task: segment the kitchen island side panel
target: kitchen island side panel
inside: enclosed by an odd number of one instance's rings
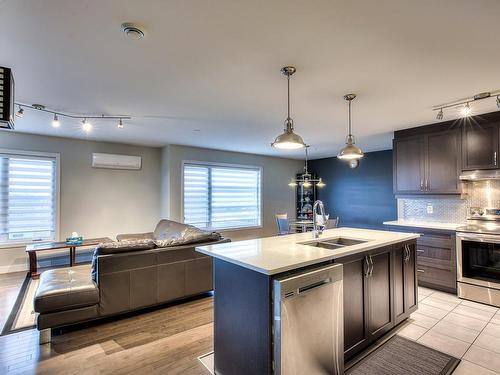
[[[270,277],[258,272],[218,259],[214,258],[214,337],[215,369],[216,375],[263,375],[272,374],[272,326],[271,283]]]

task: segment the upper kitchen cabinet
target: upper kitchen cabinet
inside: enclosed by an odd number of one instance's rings
[[[461,160],[460,133],[459,129],[439,131],[434,131],[422,134],[405,135],[403,131],[395,133],[394,146],[394,193],[402,195],[411,194],[460,194],[460,183],[459,179]]]
[[[406,194],[421,193],[423,190],[425,167],[423,137],[418,136],[399,139],[394,139],[393,144],[394,180],[394,193]]]
[[[453,194],[460,193],[461,188],[459,179],[461,159],[460,156],[460,132],[457,130],[451,130],[428,134],[424,136],[425,149],[424,154],[426,165],[426,173],[424,185],[427,193],[442,194]]]
[[[498,159],[500,151],[499,146],[499,121],[485,123],[472,123],[462,129],[462,170],[493,169],[499,168]]]

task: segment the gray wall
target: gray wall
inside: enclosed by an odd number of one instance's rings
[[[0,148],[60,153],[61,182],[60,189],[60,237],[64,238],[74,230],[86,237],[114,236],[119,233],[130,232],[151,231],[160,217],[161,181],[161,149],[113,143],[97,142],[0,131]],[[137,171],[125,170],[96,169],[91,167],[91,156],[92,152],[102,152],[142,156],[142,169]],[[15,271],[27,268],[24,248],[0,248],[0,272]]]
[[[378,229],[385,229],[383,221],[395,220],[397,216],[397,206],[393,191],[393,177],[392,150],[366,153],[357,169],[350,169],[345,162],[335,157],[310,161],[311,170],[315,171],[327,183],[326,187],[318,190],[318,198],[324,201],[326,210],[331,216],[340,218],[339,226],[345,226]]]
[[[257,229],[228,231],[223,234],[235,240],[276,235],[275,212],[287,212],[293,217],[295,201],[294,191],[287,184],[291,177],[303,168],[303,161],[174,145],[167,146],[162,149],[114,143],[98,142],[0,131],[0,148],[59,153],[60,157],[61,182],[60,199],[60,236],[62,240],[74,230],[86,238],[106,236],[113,238],[119,233],[151,231],[161,217],[181,221],[181,192],[182,160],[262,166],[263,170],[263,227]],[[143,167],[139,171],[96,169],[91,167],[91,156],[92,152],[102,152],[143,156]],[[24,247],[0,248],[0,273],[17,271],[27,269],[27,259]]]
[[[169,192],[162,201],[162,212],[169,212],[169,217],[173,220],[182,221],[181,203],[182,195],[181,187],[182,171],[182,161],[195,161],[249,165],[262,167],[263,189],[262,193],[263,205],[263,227],[258,229],[225,231],[224,236],[232,238],[233,240],[253,238],[276,235],[276,229],[275,214],[279,212],[287,212],[291,217],[295,217],[295,199],[294,190],[289,188],[287,184],[292,177],[303,168],[303,161],[249,154],[230,152],[174,145],[170,145],[163,148],[162,153],[163,164],[162,169],[162,192]]]

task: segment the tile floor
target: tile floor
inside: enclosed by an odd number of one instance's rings
[[[419,308],[410,318],[408,324],[401,329],[398,334],[428,346],[462,359],[459,367],[455,370],[454,375],[491,375],[500,374],[500,309],[477,303],[460,299],[454,295],[419,287]]]

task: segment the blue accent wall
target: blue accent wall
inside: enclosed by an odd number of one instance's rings
[[[393,192],[393,173],[392,150],[366,153],[358,168],[350,169],[346,163],[334,157],[310,161],[310,169],[325,181],[326,185],[323,189],[318,188],[318,198],[324,202],[326,211],[332,217],[340,217],[339,226],[345,226],[378,229],[384,229],[383,221],[397,220],[397,204]]]

